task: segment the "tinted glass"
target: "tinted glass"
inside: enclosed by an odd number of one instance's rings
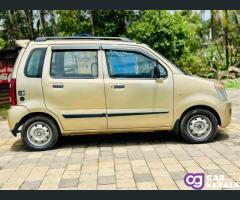
[[[51,68],[51,76],[55,78],[96,78],[98,74],[97,52],[97,51],[82,50],[80,51],[67,50],[65,51],[55,51],[52,53]]]
[[[160,72],[160,78],[166,78],[168,76],[167,71],[164,67],[159,64],[158,65]]]
[[[140,53],[136,52],[120,51],[112,50],[108,50],[107,52],[106,50],[106,55],[108,66],[109,74],[111,77],[140,78],[152,78],[154,75],[154,67],[156,67],[158,63],[154,60]]]
[[[38,78],[42,76],[43,63],[45,55],[46,49],[38,48],[40,49],[33,49],[28,58],[27,63],[25,69],[25,75],[29,77],[34,77]]]

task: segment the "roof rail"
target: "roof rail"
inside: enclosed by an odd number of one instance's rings
[[[126,42],[133,42],[133,41],[127,38],[123,37],[102,37],[86,36],[73,36],[71,37],[38,37],[34,40],[37,42],[41,42],[49,40],[74,40],[78,39],[83,40],[87,39],[98,40],[116,40]]]

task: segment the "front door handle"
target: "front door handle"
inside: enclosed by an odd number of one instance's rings
[[[64,88],[64,84],[62,83],[53,83],[52,86],[54,88]]]
[[[123,84],[115,84],[114,87],[114,89],[121,89],[125,88],[125,85]]]

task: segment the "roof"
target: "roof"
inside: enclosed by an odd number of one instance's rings
[[[136,42],[124,37],[100,37],[78,36],[75,36],[71,37],[39,37],[32,41],[28,40],[16,40],[16,44],[21,47],[24,48],[25,48],[29,45],[56,45],[63,44],[61,45],[69,44],[96,44],[100,45],[104,43],[105,44],[117,44],[115,45],[122,44],[126,44],[130,45],[137,44]]]
[[[133,42],[133,41],[127,38],[123,37],[101,37],[85,36],[75,36],[71,37],[37,37],[35,40],[35,42],[41,42],[49,40],[115,40],[125,42]]]

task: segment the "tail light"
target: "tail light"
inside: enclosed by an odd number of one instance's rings
[[[10,102],[12,106],[15,106],[17,104],[16,89],[16,79],[11,79],[10,86]]]

